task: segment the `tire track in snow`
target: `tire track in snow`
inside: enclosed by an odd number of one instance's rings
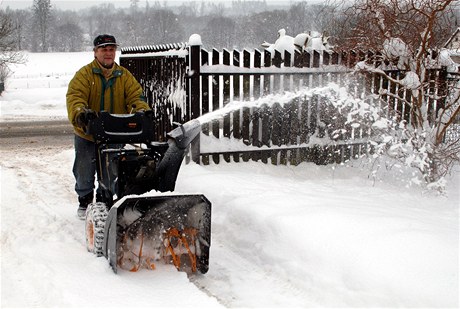
[[[42,212],[46,215],[49,225],[47,230],[52,226],[54,231],[71,235],[74,239],[80,243],[84,237],[84,231],[81,223],[74,219],[76,217],[69,217],[69,211],[76,212],[76,198],[72,191],[73,186],[71,172],[71,166],[68,167],[69,173],[63,176],[60,171],[63,165],[68,164],[63,156],[69,153],[63,147],[51,147],[46,149],[41,149],[36,151],[37,156],[24,152],[18,153],[6,150],[1,151],[3,157],[8,156],[9,160],[1,164],[3,168],[8,168],[18,175],[19,187],[26,199],[32,203],[29,207],[37,207],[36,211]]]
[[[297,307],[314,306],[305,291],[300,288],[293,283],[285,279],[275,271],[270,270],[269,265],[261,265],[258,258],[256,256],[258,250],[254,248],[253,255],[244,255],[237,253],[242,249],[237,247],[221,245],[227,241],[222,241],[217,236],[213,239],[212,258],[209,272],[203,276],[192,277],[191,281],[209,295],[217,298],[220,303],[227,307]],[[267,299],[267,291],[272,291],[272,294]]]
[[[59,280],[49,280],[62,274],[56,273],[55,266],[70,261],[78,247],[83,247],[83,227],[81,223],[69,218],[68,211],[65,206],[69,204],[70,191],[63,189],[69,183],[69,179],[57,171],[62,167],[63,162],[56,157],[63,149],[59,148],[51,150],[38,150],[38,158],[27,152],[15,152],[2,149],[1,154],[3,158],[9,158],[0,164],[2,172],[9,180],[7,189],[18,193],[2,195],[2,273],[5,277],[6,282],[14,288],[7,288],[12,294],[5,300],[16,302],[4,304],[17,306],[22,304],[27,307],[31,304],[51,304],[62,305],[61,288],[56,286]],[[22,277],[25,272],[31,274],[26,278]],[[23,295],[24,286],[27,286],[27,293]],[[8,177],[12,173],[17,177]]]

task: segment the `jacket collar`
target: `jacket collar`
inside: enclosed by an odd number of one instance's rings
[[[94,74],[98,74],[104,76],[102,68],[101,69],[100,65],[96,59],[94,59],[92,63],[92,71]],[[112,73],[112,77],[118,77],[122,75],[123,73],[118,64],[116,63],[114,63],[114,67]]]

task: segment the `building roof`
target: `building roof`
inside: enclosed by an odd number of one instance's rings
[[[457,36],[460,32],[460,27],[458,27],[451,36],[448,40],[444,45],[444,48],[448,48],[449,44],[451,44],[455,37],[456,38]]]

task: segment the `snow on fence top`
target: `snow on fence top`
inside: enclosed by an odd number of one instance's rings
[[[145,53],[165,52],[167,51],[184,49],[190,44],[182,42],[180,43],[173,43],[165,44],[153,45],[133,46],[125,47],[121,48],[121,54],[124,55],[130,54]]]

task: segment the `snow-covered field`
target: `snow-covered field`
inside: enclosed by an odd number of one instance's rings
[[[76,219],[76,198],[72,173],[73,150],[69,140],[69,146],[17,149],[0,148],[1,201],[1,307],[12,307],[290,307],[459,307],[459,238],[460,168],[450,177],[446,196],[439,196],[384,179],[376,182],[368,178],[369,171],[343,166],[317,166],[309,163],[298,166],[276,166],[253,162],[200,166],[193,164],[182,166],[176,188],[181,193],[204,193],[213,205],[210,269],[207,274],[188,277],[171,266],[160,266],[154,271],[143,270],[136,273],[121,271],[115,276],[104,258],[97,258],[85,250],[84,223]],[[0,99],[1,121],[66,118],[65,95],[67,83],[76,70],[92,60],[92,53],[29,54],[27,65],[18,66]]]

